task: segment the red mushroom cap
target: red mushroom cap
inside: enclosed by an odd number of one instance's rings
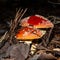
[[[37,39],[42,37],[46,32],[47,31],[36,29],[34,29],[30,27],[24,27],[20,29],[16,35],[16,39],[24,41],[28,40],[29,42],[29,40],[32,41],[33,39]]]
[[[54,26],[53,23],[46,18],[42,16],[38,15],[32,15],[34,16],[30,16],[25,18],[21,20],[21,26],[33,26],[35,28],[50,28]]]

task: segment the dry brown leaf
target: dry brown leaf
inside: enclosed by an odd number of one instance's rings
[[[12,46],[8,48],[6,55],[6,56],[10,56],[10,58],[14,58],[16,60],[25,60],[25,58],[27,58],[29,52],[29,48],[30,48],[27,44],[21,43],[20,44],[12,45]]]

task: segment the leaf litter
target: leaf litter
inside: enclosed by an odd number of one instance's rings
[[[54,23],[54,27],[49,30],[51,31],[47,30],[49,33],[45,33],[47,34],[42,38],[39,40],[42,40],[40,43],[38,38],[37,42],[35,42],[33,41],[31,45],[36,44],[37,44],[36,49],[35,47],[36,51],[35,50],[34,54],[31,54],[31,46],[27,44],[24,42],[19,42],[15,39],[16,29],[19,24],[20,21],[23,16],[27,10],[28,9],[22,10],[24,9],[19,9],[19,10],[16,15],[14,20],[11,20],[10,30],[8,32],[4,32],[6,33],[0,38],[0,60],[60,60],[60,32],[59,34],[60,30],[60,28],[59,24],[60,26],[59,22],[55,22],[60,20],[58,19],[60,18],[56,18],[56,16],[49,16],[46,18],[51,19],[55,21]],[[53,36],[52,40],[51,38],[50,40],[51,36]]]

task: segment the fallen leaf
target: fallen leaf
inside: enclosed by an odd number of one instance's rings
[[[6,55],[6,56],[10,56],[10,58],[14,58],[16,60],[25,60],[27,58],[29,51],[30,46],[26,45],[28,44],[21,43],[20,44],[12,45],[12,46],[8,48]]]

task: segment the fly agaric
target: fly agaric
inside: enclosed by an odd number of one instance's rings
[[[21,20],[21,26],[25,26],[23,27],[27,26],[31,26],[35,28],[50,28],[54,26],[53,23],[46,18],[42,16],[38,15],[33,15],[28,17],[27,17]]]
[[[31,44],[34,39],[36,40],[42,37],[46,32],[45,30],[41,30],[30,27],[22,27],[18,32],[15,37],[16,37],[17,40],[23,41],[29,45]],[[33,53],[37,50],[36,49],[32,47],[35,45],[32,45],[31,48],[31,54],[35,54]]]
[[[22,27],[18,32],[16,35],[16,39],[24,41],[32,41],[34,39],[38,39],[42,37],[46,32],[47,31],[37,29],[30,27]]]

